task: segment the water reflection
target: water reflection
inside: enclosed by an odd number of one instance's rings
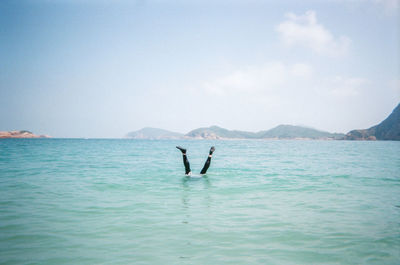
[[[182,178],[182,184],[185,190],[186,189],[190,189],[190,187],[192,183],[196,185],[197,186],[199,182],[202,182],[204,187],[205,188],[207,189],[211,187],[211,183],[207,175],[202,175],[204,176],[198,175],[200,176],[186,176]]]
[[[182,200],[183,208],[187,210],[193,205],[198,208],[199,207],[199,203],[204,205],[208,208],[212,207],[211,206],[211,202],[210,189],[212,186],[211,182],[208,176],[204,175],[205,176],[198,176],[192,177],[186,176],[182,178]]]

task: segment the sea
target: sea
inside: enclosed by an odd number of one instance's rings
[[[388,141],[318,141],[296,140],[141,140],[127,139],[1,139],[0,144],[0,264],[400,264],[400,142]],[[185,176],[181,152],[174,147],[185,146],[193,173],[192,177]],[[210,146],[216,147],[207,175],[198,175],[206,159]]]

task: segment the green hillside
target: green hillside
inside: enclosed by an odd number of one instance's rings
[[[232,139],[252,139],[257,138],[256,134],[251,132],[232,130],[227,130],[227,129],[216,126],[210,126],[212,127],[199,128],[191,131],[185,135],[186,137],[197,138],[219,139],[223,138]]]
[[[345,137],[346,140],[400,140],[400,103],[397,106],[387,118],[379,124],[368,129],[354,130],[350,131]]]
[[[263,131],[258,133],[259,138],[268,138],[291,139],[296,138],[317,139],[338,139],[343,138],[344,134],[337,134],[321,131],[311,128],[299,126],[287,125],[280,125],[267,131]]]
[[[288,125],[280,125],[276,127],[267,131],[261,131],[256,133],[252,132],[241,131],[233,130],[229,130],[216,126],[201,128],[191,131],[185,135],[187,137],[201,139],[264,139],[268,138],[281,139],[294,139],[298,138],[313,139],[340,139],[344,137],[344,134],[334,134],[327,132],[320,131],[315,129],[305,127]]]

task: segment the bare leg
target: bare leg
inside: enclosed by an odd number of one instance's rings
[[[213,152],[215,151],[215,147],[213,145],[210,150],[209,155],[204,165],[202,170],[201,170],[200,174],[206,174],[207,171],[210,165]]]
[[[183,148],[179,146],[175,147],[180,150],[182,153],[183,157],[183,161],[185,168],[185,174],[188,175],[191,173],[190,165],[186,155],[186,149]]]

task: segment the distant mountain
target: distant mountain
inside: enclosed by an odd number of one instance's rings
[[[383,121],[377,125],[372,127],[368,129],[354,130],[350,131],[345,137],[346,140],[400,140],[400,104],[398,104],[391,114]]]
[[[188,138],[203,139],[253,139],[257,138],[256,134],[251,132],[232,130],[227,130],[227,129],[216,126],[210,126],[212,127],[199,128],[191,131],[184,136]]]
[[[344,136],[344,134],[335,133],[331,133],[323,131],[321,131],[311,128],[299,126],[287,125],[280,125],[267,131],[262,131],[258,133],[259,138],[267,138],[290,139],[300,138],[309,139],[342,139]]]
[[[29,131],[25,130],[20,130],[22,131],[0,131],[0,138],[50,138],[50,136],[46,135],[37,135]]]
[[[183,138],[183,134],[169,131],[162,129],[146,127],[140,130],[128,133],[127,136],[128,138],[141,139],[178,139]]]
[[[200,128],[192,131],[186,134],[185,137],[189,138],[202,139],[342,139],[344,136],[344,134],[334,134],[327,132],[320,131],[315,129],[305,127],[288,125],[280,125],[276,127],[267,131],[261,131],[256,133],[252,132],[241,131],[233,130],[228,130],[217,126],[213,126],[204,128]]]

